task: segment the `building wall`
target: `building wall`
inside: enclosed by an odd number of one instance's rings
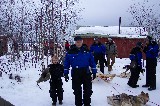
[[[134,46],[135,48],[136,43],[141,41],[142,43],[143,41],[143,45],[145,43],[145,39],[131,38],[132,39],[128,38],[112,38],[115,43],[116,43],[118,51],[118,58],[128,58],[131,50]],[[94,38],[83,38],[83,42],[89,46],[90,47],[94,41]],[[102,43],[106,43],[104,42],[107,41],[107,38],[100,38],[100,40]],[[143,53],[143,57],[146,57],[144,55]]]

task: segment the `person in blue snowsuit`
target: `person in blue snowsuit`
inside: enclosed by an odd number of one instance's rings
[[[156,88],[156,72],[157,60],[159,49],[159,48],[158,44],[154,41],[153,41],[152,37],[148,36],[147,37],[146,42],[146,46],[145,46],[143,51],[146,55],[146,84],[141,87],[147,87],[149,91],[157,89]]]
[[[100,68],[100,70],[103,74],[104,72],[104,61],[105,63],[104,59],[105,61],[106,47],[98,40],[100,39],[96,38],[94,43],[92,44],[90,48],[90,52],[93,53],[95,62],[97,65],[99,60]]]
[[[93,80],[94,78],[95,80],[97,71],[93,56],[89,51],[87,47],[87,45],[83,44],[83,41],[81,37],[79,36],[78,36],[74,38],[75,42],[75,44],[71,46],[70,50],[66,53],[64,64],[64,71],[65,81],[68,82],[69,78],[68,73],[69,75],[69,71],[70,65],[72,68],[71,72],[72,80],[72,89],[74,90],[75,100],[75,105],[78,106],[82,106],[84,103],[84,106],[91,106],[90,103],[91,103],[92,87],[92,79],[91,74],[93,74]],[[82,86],[80,85],[83,85],[83,100],[82,97]],[[92,73],[90,72],[90,68],[88,67],[91,67]]]
[[[143,47],[141,42],[139,42],[135,45],[137,46],[133,48],[130,53],[130,57],[129,57],[132,63],[134,60],[135,64],[134,65],[136,66],[132,67],[134,66],[130,67],[131,75],[127,84],[131,87],[134,88],[139,87],[139,85],[137,85],[138,80],[140,72],[142,71],[142,61],[141,63],[142,56],[142,52],[141,52]]]

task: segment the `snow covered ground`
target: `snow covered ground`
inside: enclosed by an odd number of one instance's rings
[[[38,84],[41,86],[42,90],[36,85],[36,81],[39,77],[40,75],[39,67],[34,69],[34,65],[33,67],[30,61],[26,66],[26,71],[24,67],[21,71],[20,76],[22,76],[22,82],[18,83],[14,80],[9,79],[7,74],[3,73],[3,77],[0,77],[0,96],[14,104],[16,106],[51,106],[52,101],[49,95],[49,81],[42,83]],[[115,77],[112,82],[108,83],[104,82],[103,80],[97,79],[93,81],[93,88],[92,101],[91,105],[94,106],[109,106],[111,105],[107,104],[107,100],[106,96],[108,96],[112,95],[112,93],[116,94],[121,93],[133,94],[134,95],[140,94],[141,91],[144,91],[145,93],[149,93],[150,99],[150,100],[147,104],[147,106],[160,106],[160,100],[159,96],[160,90],[160,83],[159,85],[160,79],[160,62],[158,62],[157,71],[157,89],[153,91],[149,91],[145,88],[140,87],[145,83],[145,76],[141,75],[142,80],[139,80],[138,83],[141,86],[138,88],[130,88],[127,84],[128,79],[123,78]],[[71,85],[71,76],[69,82],[65,82],[63,77],[64,98],[63,102],[63,106],[74,106],[74,98],[73,91]],[[129,59],[121,59],[117,58],[112,73],[120,74],[120,73],[125,71],[125,69],[122,69],[123,66],[129,64]],[[107,75],[107,69],[105,66],[105,72]],[[46,59],[45,62],[46,64]]]

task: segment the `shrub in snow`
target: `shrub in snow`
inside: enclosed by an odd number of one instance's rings
[[[17,79],[17,82],[21,82],[21,77],[18,75],[16,75],[15,78],[16,81]]]
[[[21,82],[21,78],[23,77],[19,77],[21,76],[14,74],[16,75],[10,74],[9,75],[9,79],[12,79],[18,81],[16,82]]]
[[[12,74],[9,74],[9,79],[13,79],[13,78]]]

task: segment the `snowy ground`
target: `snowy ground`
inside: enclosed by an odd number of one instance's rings
[[[21,83],[18,83],[14,80],[12,80],[8,79],[8,75],[3,73],[3,77],[4,78],[0,77],[0,96],[14,104],[16,106],[51,106],[52,101],[49,95],[49,81],[43,83],[39,83],[42,89],[41,91],[36,84],[36,81],[39,77],[39,68],[33,68],[35,67],[30,64],[32,63],[27,63],[25,71],[23,67],[21,74],[20,72],[20,74],[23,78]],[[138,85],[139,83],[140,87],[135,89],[136,88],[131,88],[126,84],[128,80],[129,79],[126,79],[115,77],[112,82],[108,83],[105,82],[101,80],[98,81],[98,79],[94,81],[93,82],[93,88],[92,101],[91,105],[94,106],[111,106],[107,104],[107,100],[106,96],[112,95],[112,93],[116,94],[121,93],[126,93],[135,95],[140,94],[141,90],[147,93],[149,93],[150,99],[150,100],[147,104],[147,106],[160,106],[160,97],[159,99],[160,86],[159,81],[160,83],[160,63],[159,61],[157,68],[157,89],[154,91],[149,91],[145,88],[142,88],[141,85],[145,84],[145,76],[141,76],[142,80],[139,80]],[[73,91],[71,85],[71,80],[68,81],[70,82],[65,82],[63,77],[64,98],[64,102],[63,106],[74,106],[74,98]],[[129,59],[116,59],[116,62],[113,68],[112,74],[113,73],[119,74],[124,71],[125,71],[122,67],[130,62]],[[105,72],[107,75],[107,68],[105,68]],[[31,65],[30,67],[29,69],[29,65]]]

